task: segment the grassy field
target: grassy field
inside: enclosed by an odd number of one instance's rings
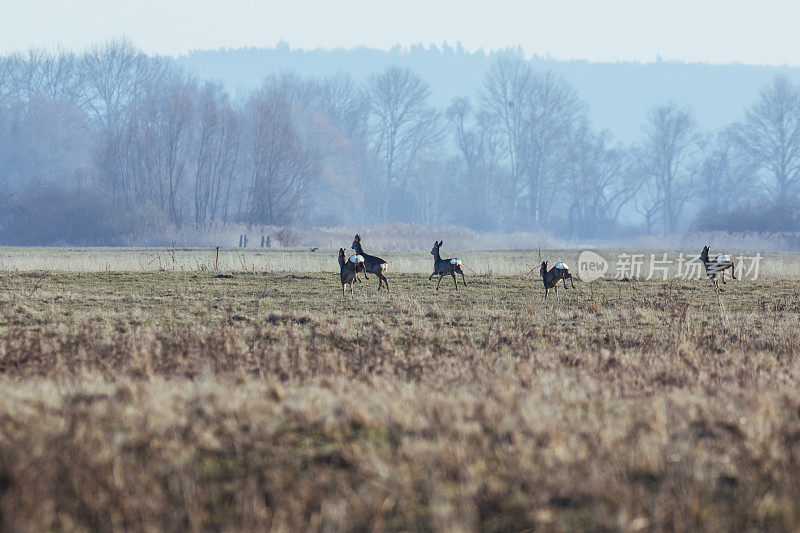
[[[342,299],[333,255],[326,251],[330,272],[299,262],[298,272],[232,267],[221,273],[199,268],[132,268],[128,271],[62,271],[70,253],[53,254],[52,268],[0,272],[0,530],[235,530],[250,529],[601,530],[797,530],[800,526],[800,301],[800,280],[788,275],[730,284],[718,295],[706,280],[627,282],[605,279],[562,292],[562,301],[544,300],[540,277],[526,274],[529,253],[503,256],[513,275],[467,275],[469,286],[457,292],[446,278],[437,294],[427,274],[389,273],[392,293],[375,293],[376,277],[355,287],[355,298]],[[407,254],[408,267],[430,263],[428,254]]]

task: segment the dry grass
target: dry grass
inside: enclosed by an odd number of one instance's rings
[[[334,248],[318,249],[313,252],[308,248],[278,249],[253,248],[243,249],[236,248],[220,249],[218,258],[214,248],[34,248],[0,247],[0,272],[55,271],[60,272],[204,272],[208,271],[239,272],[338,272],[337,252],[339,247],[348,247],[351,241],[343,240]],[[445,245],[441,252],[448,257],[456,256],[463,259],[467,273],[475,275],[538,275],[540,260],[565,260],[576,270],[578,257],[583,249],[564,249],[546,248],[530,250],[465,250]],[[652,261],[661,261],[665,255],[671,264],[668,270],[668,278],[676,277],[678,259],[699,259],[699,248],[666,252],[662,250],[601,250],[601,254],[609,263],[608,277],[618,277],[615,270],[620,254],[636,254],[641,266],[641,279],[647,279]],[[432,258],[428,248],[422,252],[388,250],[370,247],[366,251],[388,258],[389,273],[419,274],[432,271]],[[766,279],[800,279],[800,256],[796,253],[763,253],[758,275]],[[737,273],[741,274],[741,257],[745,258],[745,267],[749,267],[754,253],[734,248],[715,247],[713,253],[729,253],[737,264]],[[662,272],[656,272],[655,278],[662,278]]]
[[[579,285],[559,302],[543,300],[539,276],[468,276],[469,287],[456,293],[446,279],[437,296],[426,275],[393,274],[391,294],[375,293],[377,279],[356,286],[356,298],[342,301],[337,276],[326,272],[238,272],[176,271],[149,272],[5,272],[0,281],[0,529],[144,529],[167,530],[314,529],[571,530],[624,529],[797,530],[800,526],[800,363],[800,306],[796,297],[800,281],[788,279],[729,284],[719,300],[707,281],[623,282],[608,280]]]

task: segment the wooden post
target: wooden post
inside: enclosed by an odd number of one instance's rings
[[[265,247],[265,239],[263,235],[261,237],[261,242],[260,247]]]
[[[220,246],[217,246],[216,249],[215,269],[216,272],[218,269],[219,251]]]
[[[240,234],[239,239],[239,247],[242,247],[243,245],[243,235]]]
[[[245,233],[244,238],[244,248],[247,248],[247,236]]]
[[[270,236],[267,236],[266,239],[266,246],[267,248],[271,247],[270,238]]]

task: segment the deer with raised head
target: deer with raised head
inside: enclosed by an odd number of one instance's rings
[[[437,283],[436,289],[438,292],[441,281],[444,276],[451,275],[454,281],[457,292],[458,288],[456,277],[456,272],[461,275],[464,286],[467,286],[463,272],[461,268],[462,264],[461,259],[453,258],[442,259],[440,255],[440,251],[443,241],[435,241],[431,253],[434,257],[434,271],[429,278],[430,281],[433,276],[438,274],[440,277]]]
[[[566,263],[560,261],[555,264],[553,268],[548,271],[547,266],[548,261],[543,261],[540,268],[540,274],[542,277],[545,290],[545,295],[543,299],[547,297],[550,288],[554,288],[555,290],[556,299],[558,300],[558,282],[563,280],[563,284],[565,291],[567,288],[566,280],[569,279],[573,289],[575,288],[573,278]]]
[[[351,293],[351,298],[353,294],[353,284],[356,280],[359,272],[364,272],[364,258],[360,255],[353,255],[346,259],[345,249],[340,248],[338,258],[340,269],[340,278],[342,286],[342,291],[343,299],[345,296],[345,285],[350,285]]]
[[[729,255],[717,255],[712,261],[709,256],[710,247],[705,245],[701,253],[700,258],[704,265],[707,276],[711,279],[716,289],[718,289],[719,280],[717,278],[718,274],[724,284],[726,284],[724,276],[725,274],[725,270],[730,269],[732,278],[736,280],[734,264]]]
[[[378,292],[384,283],[385,284],[387,292],[389,292],[389,286],[388,281],[385,275],[388,265],[384,259],[374,256],[365,253],[361,245],[361,238],[359,234],[356,234],[352,244],[352,248],[356,253],[364,258],[364,264],[365,268],[364,273],[364,278],[368,280],[367,273],[371,273],[376,274],[379,279]]]

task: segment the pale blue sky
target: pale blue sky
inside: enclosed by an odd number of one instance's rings
[[[630,60],[651,61],[658,55],[668,60],[800,65],[800,3],[796,0],[710,0],[632,1],[610,0],[535,0],[455,1],[312,0],[275,2],[264,0],[142,0],[131,2],[105,0],[0,0],[0,53],[38,47],[80,50],[105,39],[126,36],[147,52],[174,55],[197,49],[215,49],[221,47],[272,46],[281,39],[298,48],[366,46],[385,49],[397,44],[460,42],[467,50],[490,49],[521,45],[528,54],[550,55],[555,58],[600,61]]]

